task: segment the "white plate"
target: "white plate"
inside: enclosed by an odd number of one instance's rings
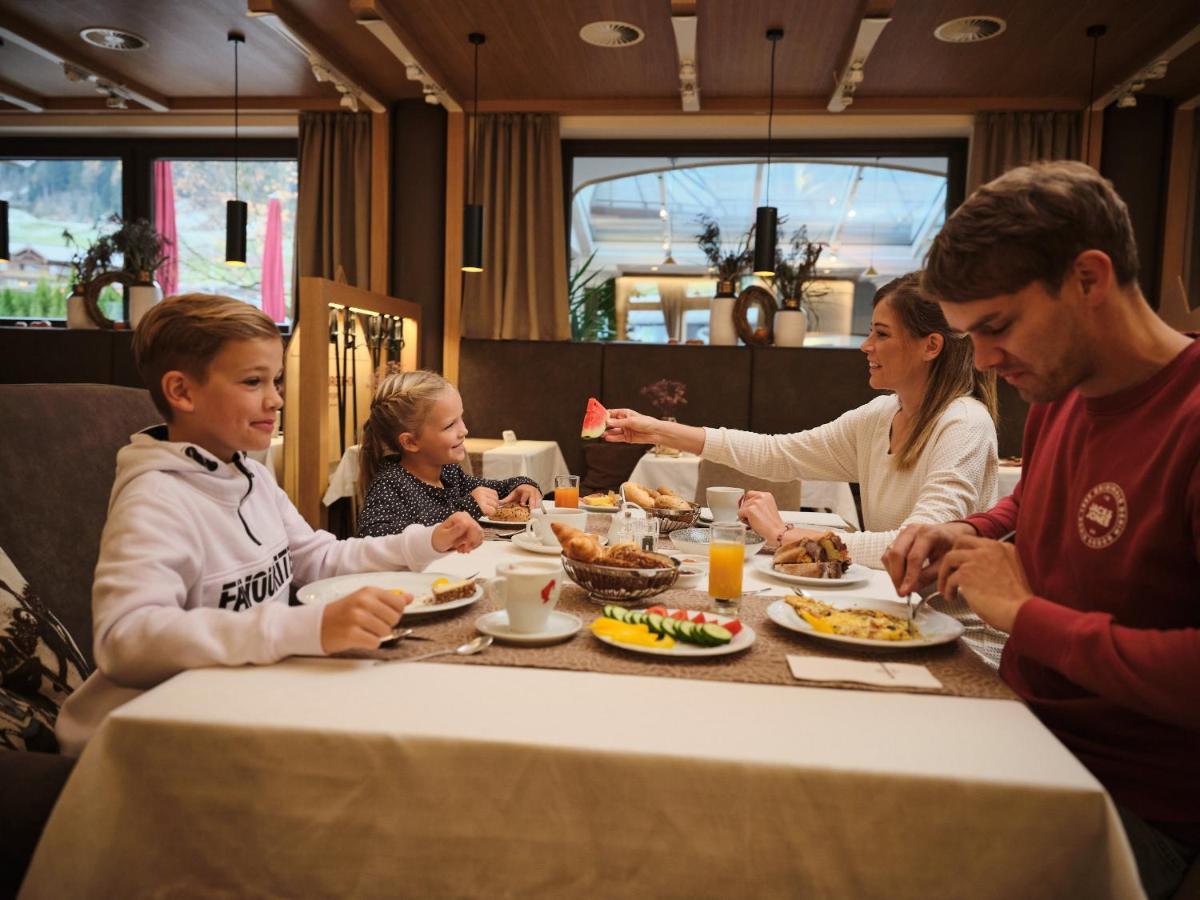
[[[527,523],[524,521],[513,521],[495,520],[487,516],[483,516],[478,520],[482,523],[492,527],[505,528],[524,528]]]
[[[767,607],[766,614],[774,622],[787,629],[818,639],[885,650],[909,650],[938,645],[955,641],[965,630],[961,622],[940,612],[924,607],[918,613],[916,623],[922,637],[909,641],[888,641],[819,632],[815,630],[783,600],[776,600]],[[904,615],[905,605],[896,601],[876,599],[847,598],[839,600],[824,600],[839,609],[874,608],[900,616]]]
[[[763,556],[754,558],[753,564],[759,571],[786,582],[805,586],[827,588],[847,587],[864,583],[869,580],[871,572],[870,568],[857,564],[851,564],[841,578],[835,579],[793,575],[776,571],[773,566],[773,557]]]
[[[519,532],[512,537],[510,543],[525,551],[550,555],[561,555],[561,545],[548,546],[542,543],[536,536],[526,532]]]
[[[719,656],[740,652],[750,647],[756,639],[756,631],[743,621],[742,629],[729,644],[716,647],[702,647],[677,640],[672,648],[662,648],[619,642],[607,636],[593,634],[599,641],[621,649],[651,655],[686,658]],[[716,618],[720,624],[729,621],[736,617],[705,612],[705,618]],[[668,612],[673,612],[677,609],[668,607]],[[697,611],[687,610],[690,614]]]
[[[610,506],[586,504],[581,499],[579,506],[579,508],[592,513],[607,513],[612,514],[616,512],[618,508],[617,506]]]
[[[512,631],[508,621],[507,611],[501,610],[482,615],[475,623],[476,630],[502,641],[530,645],[540,645],[556,643],[569,639],[582,628],[582,622],[576,615],[554,610],[550,615],[545,630],[535,633],[520,633]]]
[[[342,576],[312,582],[299,589],[297,596],[300,602],[307,605],[324,605],[339,599],[363,587],[378,587],[384,589],[401,589],[418,598],[431,594],[431,583],[438,578],[445,578],[451,581],[461,580],[458,576],[435,572],[377,572]],[[442,612],[471,605],[483,596],[483,587],[477,582],[472,596],[444,603],[419,606],[412,604],[405,610],[404,618]]]

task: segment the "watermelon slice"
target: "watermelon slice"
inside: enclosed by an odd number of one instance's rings
[[[607,409],[594,398],[589,398],[583,422],[581,436],[585,439],[593,439],[601,437],[607,428]]]

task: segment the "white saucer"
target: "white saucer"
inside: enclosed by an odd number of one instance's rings
[[[518,532],[512,537],[510,543],[524,550],[532,552],[550,555],[560,555],[562,551],[561,546],[557,545],[552,547],[544,544],[535,536],[531,535],[527,532]]]
[[[512,631],[509,625],[507,611],[500,610],[483,615],[475,621],[475,626],[478,631],[505,642],[533,645],[541,645],[557,643],[572,638],[582,627],[582,622],[577,616],[559,611],[554,611],[550,614],[545,630],[535,633],[519,633]]]

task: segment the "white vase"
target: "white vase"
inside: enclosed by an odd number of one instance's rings
[[[100,328],[87,313],[83,293],[76,289],[66,300],[66,312],[67,328],[72,329],[86,329],[95,330]]]
[[[714,296],[710,310],[709,335],[709,344],[715,346],[731,346],[737,344],[737,336],[733,321],[733,313],[737,298],[730,296]]]
[[[787,347],[799,347],[803,346],[808,327],[808,316],[804,310],[786,308],[776,313],[774,320],[774,342],[776,346]]]
[[[162,295],[160,287],[144,273],[140,273],[138,282],[129,287],[129,308],[130,324],[132,328],[136,328],[144,315],[156,304],[161,301]]]

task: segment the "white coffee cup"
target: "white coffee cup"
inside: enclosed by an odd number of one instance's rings
[[[745,492],[740,488],[725,486],[713,486],[707,488],[706,497],[708,505],[712,513],[713,521],[719,523],[734,522],[738,521],[738,511],[741,500]]]
[[[544,545],[550,547],[559,546],[559,542],[551,527],[552,523],[558,522],[581,530],[585,529],[588,515],[586,511],[574,509],[550,509],[543,511],[535,511],[531,520],[526,526],[526,531],[531,534]]]
[[[556,563],[534,560],[510,562],[497,566],[497,576],[491,582],[495,600],[507,610],[509,625],[513,632],[528,634],[543,631],[560,595],[564,576],[561,566]]]

